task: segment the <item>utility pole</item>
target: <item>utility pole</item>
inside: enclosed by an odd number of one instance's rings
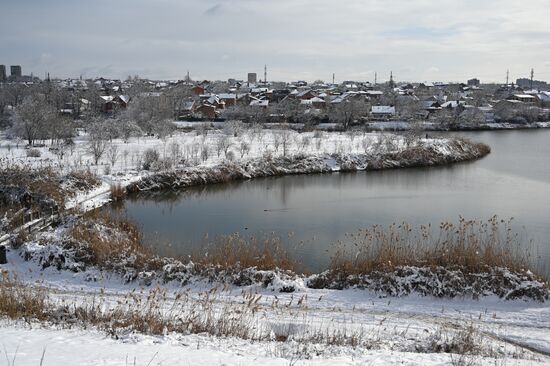
[[[267,85],[267,65],[264,65],[264,84]]]
[[[532,91],[533,87],[534,71],[533,67],[531,70],[531,72],[530,77],[531,75],[530,82],[530,88]]]
[[[377,84],[377,74],[375,71],[375,76],[374,83],[375,87]]]
[[[509,70],[507,70],[506,77],[506,85],[509,85]]]
[[[335,82],[335,73],[333,73],[332,78],[332,83],[334,86]]]

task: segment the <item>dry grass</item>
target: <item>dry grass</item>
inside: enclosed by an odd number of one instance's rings
[[[83,301],[68,301],[58,298],[48,289],[19,282],[16,278],[9,278],[5,273],[0,278],[0,318],[21,319],[27,322],[38,322],[62,328],[93,328],[107,333],[115,338],[135,332],[150,335],[164,335],[168,333],[191,334],[206,334],[218,337],[233,337],[253,341],[273,341],[282,346],[301,345],[295,352],[291,349],[292,357],[309,358],[308,345],[371,349],[387,348],[401,350],[407,349],[413,352],[435,352],[471,356],[484,355],[498,358],[502,353],[494,353],[492,346],[473,325],[466,327],[441,328],[426,334],[418,335],[416,341],[403,349],[396,340],[406,337],[410,342],[410,336],[401,330],[394,329],[391,343],[387,345],[381,336],[381,328],[387,328],[382,324],[366,327],[362,325],[344,323],[335,326],[313,325],[298,311],[290,307],[292,300],[286,305],[273,302],[270,308],[274,315],[288,314],[289,318],[277,320],[277,316],[267,319],[266,305],[260,305],[261,295],[245,291],[239,301],[227,302],[219,286],[198,294],[191,294],[189,290],[170,294],[166,288],[154,288],[150,291],[134,290],[122,297],[105,294],[103,291]],[[469,360],[465,357],[455,357],[457,361]],[[319,350],[316,346],[312,351],[319,356]],[[307,311],[307,304],[303,309]]]
[[[113,215],[106,211],[100,210],[94,210],[84,215],[71,229],[69,233],[69,243],[77,252],[77,256],[87,264],[113,270],[118,265],[129,265],[138,270],[148,270],[158,268],[158,258],[143,243],[141,230],[126,218]]]
[[[214,242],[207,245],[192,256],[192,262],[207,266],[210,265],[226,268],[249,268],[254,267],[260,270],[272,270],[277,269],[294,271],[296,268],[296,263],[284,249],[279,238],[268,238],[262,241],[254,237],[244,238],[237,234],[232,235],[219,237]]]
[[[114,301],[101,295],[83,303],[59,303],[52,299],[46,289],[26,285],[4,273],[0,281],[0,316],[12,319],[36,320],[69,327],[76,325],[84,328],[92,326],[116,336],[121,331],[133,331],[153,335],[163,335],[167,332],[188,333],[205,333],[217,336],[231,336],[247,339],[260,339],[264,336],[258,332],[253,323],[258,297],[254,296],[243,304],[228,304],[217,308],[214,304],[216,300],[215,289],[201,294],[198,299],[190,299],[188,292],[182,292],[173,297],[168,297],[166,289],[156,288],[146,293],[131,292],[119,300]]]
[[[229,303],[218,300],[222,290],[216,287],[194,296],[187,291],[171,294],[164,288],[155,288],[147,292],[135,290],[120,298],[109,298],[103,292],[84,302],[60,302],[55,300],[46,289],[26,285],[5,275],[0,282],[0,317],[6,317],[28,321],[35,320],[64,327],[92,327],[106,332],[115,337],[133,331],[150,335],[163,335],[167,333],[194,334],[207,334],[219,337],[234,337],[255,341],[273,340],[279,342],[292,342],[371,348],[373,344],[369,336],[362,330],[352,331],[345,329],[330,330],[323,328],[306,331],[297,325],[290,327],[286,324],[278,324],[261,322],[265,315],[259,302],[262,296],[251,293],[243,293],[242,301]],[[287,308],[283,304],[280,312]]]
[[[485,273],[489,268],[500,267],[516,271],[526,270],[529,265],[530,258],[517,234],[513,233],[510,221],[500,220],[495,216],[485,222],[460,218],[458,225],[447,222],[440,224],[438,236],[433,235],[431,226],[423,226],[415,230],[410,224],[392,225],[386,229],[379,226],[375,226],[351,237],[353,243],[341,244],[331,261],[331,269],[337,273],[350,274],[367,274],[373,271],[392,271],[401,266],[440,266],[450,269],[458,267],[467,273]]]
[[[120,184],[110,185],[110,193],[112,201],[117,202],[121,201],[125,198],[126,194],[126,191],[124,187],[123,188]]]
[[[0,315],[5,316],[11,319],[24,319],[28,321],[32,319],[43,320],[47,320],[47,306],[46,302],[47,296],[45,291],[27,286],[23,286],[18,282],[16,278],[10,277],[6,271],[0,274]]]
[[[97,186],[101,185],[101,181],[99,177],[94,173],[88,170],[73,170],[67,174],[66,179],[70,182],[72,187],[77,190],[86,191],[90,190]]]
[[[0,187],[17,187],[34,194],[53,199],[59,207],[63,207],[65,202],[65,193],[61,187],[60,182],[60,177],[51,167],[39,168],[33,168],[25,166],[0,164]],[[39,203],[37,202],[23,202],[27,204]]]

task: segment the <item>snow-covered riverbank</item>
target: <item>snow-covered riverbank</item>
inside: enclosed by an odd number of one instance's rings
[[[35,167],[50,167],[62,174],[77,170],[91,171],[101,177],[102,185],[68,200],[66,204],[67,208],[78,206],[85,210],[102,205],[109,200],[109,190],[112,185],[141,189],[159,187],[159,180],[171,177],[165,187],[172,186],[182,188],[189,185],[212,183],[234,179],[245,179],[275,175],[380,169],[440,165],[481,158],[491,150],[485,146],[461,140],[398,135],[387,133],[369,133],[354,131],[344,133],[319,131],[300,133],[290,130],[243,129],[242,125],[230,125],[222,130],[201,130],[188,132],[177,132],[163,139],[152,137],[131,138],[128,142],[118,139],[106,141],[97,165],[87,136],[84,132],[76,138],[73,145],[63,147],[49,146],[34,148],[39,156],[33,156],[23,144],[17,141],[2,139],[0,143],[0,160],[2,164]]]
[[[347,365],[386,364],[444,365],[449,364],[512,364],[516,365],[547,364],[550,360],[550,309],[547,304],[530,301],[506,301],[490,296],[475,300],[463,298],[445,299],[412,295],[399,298],[387,298],[375,292],[357,289],[340,290],[299,288],[295,293],[280,293],[256,284],[240,287],[199,281],[182,288],[173,284],[145,288],[137,283],[126,284],[118,275],[98,272],[92,277],[53,268],[39,269],[34,261],[27,262],[11,251],[9,264],[0,268],[17,274],[24,285],[47,289],[48,303],[70,308],[84,306],[101,309],[102,314],[116,308],[122,320],[122,310],[136,307],[147,317],[149,298],[159,299],[154,308],[163,316],[185,322],[192,313],[194,321],[218,324],[220,331],[228,322],[218,323],[222,319],[231,319],[235,331],[247,331],[247,338],[259,335],[256,340],[244,339],[237,334],[217,336],[208,328],[197,334],[193,331],[179,332],[166,331],[159,334],[144,334],[131,328],[117,327],[108,332],[88,326],[83,327],[70,310],[56,310],[50,322],[1,320],[2,348],[10,360],[15,356],[17,365],[37,365],[44,353],[44,366],[70,357],[75,363],[117,365],[150,363],[156,365],[222,363],[228,365],[253,365],[259,362],[270,365],[295,365],[340,364]]]
[[[550,307],[519,291],[520,296],[497,296],[483,288],[479,300],[472,299],[472,292],[458,292],[446,298],[434,297],[435,292],[405,291],[394,296],[369,285],[369,279],[361,286],[308,285],[308,278],[290,273],[286,276],[252,270],[223,274],[206,268],[202,274],[191,264],[165,259],[159,272],[106,270],[82,263],[87,252],[62,250],[69,239],[62,234],[71,227],[63,220],[60,226],[40,234],[8,252],[8,264],[0,265],[0,270],[18,277],[22,287],[45,294],[48,311],[45,321],[0,319],[1,352],[18,365],[37,365],[43,356],[45,366],[70,358],[76,364],[135,364],[167,365],[176,364],[279,365],[380,364],[397,363],[429,365],[476,363],[544,364],[550,362]],[[89,152],[85,135],[79,136],[72,151],[67,150],[62,157],[47,147],[40,148],[41,157],[26,157],[26,150],[4,140],[0,147],[4,163],[35,166],[53,166],[61,172],[82,169],[93,171],[101,176],[102,185],[68,200],[67,208],[85,204],[87,208],[107,202],[110,185],[118,184],[134,190],[172,188],[273,175],[410,167],[452,163],[481,157],[489,151],[486,147],[454,139],[420,139],[386,134],[328,133],[297,133],[289,131],[249,131],[219,131],[180,133],[162,140],[150,137],[134,139],[127,143],[114,139],[107,148],[118,148],[116,159],[109,159],[107,154],[95,165]],[[139,327],[117,324],[130,314],[146,325],[161,319],[166,322],[164,328]],[[159,168],[142,169],[147,149],[157,150]],[[418,273],[404,273],[407,278],[396,282],[402,289],[419,281]],[[504,273],[509,282],[525,290],[533,283],[529,277],[517,280]],[[109,316],[109,321],[85,322],[91,314]],[[122,265],[131,270],[135,257],[119,253],[125,260]],[[156,298],[152,314],[144,305]],[[430,278],[436,293],[439,278]],[[391,282],[390,276],[381,282]]]
[[[452,127],[448,127],[444,126],[440,123],[420,121],[413,122],[401,121],[387,121],[383,122],[371,122],[366,124],[366,129],[370,131],[400,131],[421,130],[429,132],[430,131],[486,131],[509,130],[535,129],[550,128],[550,122],[536,122],[524,124],[518,124],[502,122],[489,122],[480,124],[475,126],[464,124],[458,124]]]

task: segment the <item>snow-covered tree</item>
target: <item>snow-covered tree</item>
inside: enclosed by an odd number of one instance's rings
[[[16,109],[16,112],[13,117],[12,128],[15,135],[25,140],[31,145],[38,139],[44,139],[47,135],[47,128],[51,121],[55,116],[55,111],[53,107],[47,103],[43,96],[36,94],[27,97],[23,101]]]

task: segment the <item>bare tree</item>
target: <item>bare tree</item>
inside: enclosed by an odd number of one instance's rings
[[[87,147],[87,152],[93,156],[95,165],[97,165],[99,161],[103,155],[108,145],[100,122],[95,122],[90,126],[89,131],[89,139]]]
[[[274,132],[272,133],[273,139],[273,143],[275,151],[278,152],[280,146],[282,141],[282,137],[280,133]]]
[[[67,141],[71,139],[74,135],[74,128],[73,121],[68,118],[59,116],[52,116],[47,122],[45,127],[48,135],[51,140],[52,145],[55,144],[61,145],[58,143],[63,140]]]
[[[359,100],[345,100],[330,109],[328,116],[331,121],[341,124],[346,131],[351,124],[359,118],[368,115],[369,105],[365,101]]]
[[[289,146],[292,140],[292,134],[290,130],[288,129],[283,129],[280,134],[281,136],[281,142],[283,150],[283,156],[286,156],[288,151]]]
[[[460,117],[460,122],[466,125],[471,126],[478,126],[483,123],[485,122],[485,115],[482,111],[475,107],[471,108],[467,108],[460,114],[459,119]]]
[[[47,135],[47,127],[51,119],[55,117],[55,111],[45,100],[43,96],[35,94],[25,98],[22,104],[17,107],[13,122],[13,132],[19,137],[26,140],[31,145],[38,139],[44,139]]]
[[[158,126],[161,125],[163,120],[174,118],[174,106],[171,98],[168,96],[156,93],[149,93],[136,97],[134,101],[130,104],[124,113],[125,114],[124,118],[134,121],[146,134],[159,133]]]
[[[423,106],[421,102],[410,97],[403,97],[397,99],[397,103],[396,108],[401,118],[405,120],[413,120],[418,119],[421,114],[423,110]]]
[[[218,137],[216,145],[218,158],[220,155],[221,151],[223,151],[225,156],[226,154],[227,156],[227,152],[231,144],[230,138],[226,135],[222,135]]]
[[[176,165],[180,159],[181,155],[181,148],[179,144],[179,143],[174,141],[169,145],[169,149],[173,164],[174,165]]]
[[[111,162],[111,166],[114,167],[119,157],[119,151],[118,146],[112,143],[111,143],[107,149],[107,156],[110,162]]]
[[[128,142],[131,137],[139,136],[144,133],[139,126],[133,121],[126,118],[120,118],[118,122],[119,137],[123,139],[124,142]]]
[[[243,140],[240,144],[239,148],[240,150],[240,155],[241,159],[242,159],[244,155],[249,153],[250,149],[250,144],[244,141]]]
[[[238,120],[230,120],[232,121],[227,121],[224,126],[224,133],[225,133],[229,135],[233,135],[234,137],[238,137],[242,131],[243,131],[244,127],[242,122]]]

